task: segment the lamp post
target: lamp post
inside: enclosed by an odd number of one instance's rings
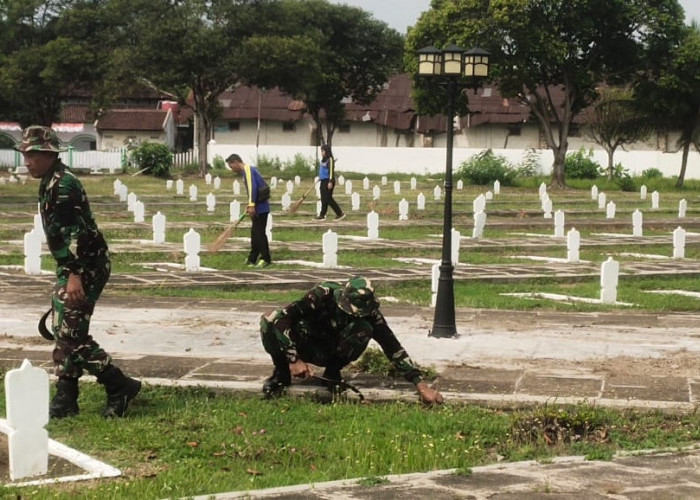
[[[457,335],[455,316],[454,283],[453,276],[454,267],[451,260],[452,238],[452,170],[455,103],[457,91],[461,93],[464,88],[478,88],[479,83],[489,75],[489,53],[483,49],[475,48],[466,51],[453,44],[449,44],[442,51],[430,45],[417,51],[418,57],[418,76],[436,81],[446,87],[447,95],[446,167],[444,187],[445,194],[444,204],[442,254],[439,275],[433,327],[429,334],[433,337],[453,337]]]

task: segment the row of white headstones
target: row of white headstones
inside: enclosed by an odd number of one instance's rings
[[[30,274],[41,274],[41,246],[45,239],[38,213],[34,220],[34,229],[25,235],[24,243],[25,257],[25,273]],[[482,238],[486,221],[486,203],[493,198],[494,194],[500,194],[500,184],[496,180],[493,190],[479,195],[473,202],[474,221],[472,238]],[[193,228],[183,235],[185,258],[185,270],[190,271],[200,271],[201,236]],[[330,230],[323,236],[324,267],[335,268],[337,265],[338,235]],[[135,193],[125,194],[128,190],[127,186],[117,179],[114,183],[114,194],[127,203],[127,211],[143,210],[143,203],[139,202]],[[573,227],[567,234],[567,258],[570,263],[579,261],[580,233]],[[152,218],[153,236],[153,244],[165,243],[166,216],[158,211]],[[673,258],[683,258],[685,253],[685,232],[680,226],[674,232]],[[367,239],[379,239],[379,214],[372,210],[367,215]],[[554,237],[564,238],[565,217],[564,212],[557,210],[554,215]],[[546,191],[546,185],[542,184],[539,189],[540,199],[543,206],[544,217],[548,218],[551,208],[552,201]],[[643,233],[642,228],[642,212],[637,209],[632,216],[632,236],[641,237]],[[230,222],[238,220],[241,213],[241,203],[235,200],[230,203]],[[594,185],[591,191],[591,198],[597,200],[599,209],[605,205],[604,200],[605,193],[599,193]],[[408,203],[404,198],[399,204],[399,219],[408,220]],[[453,236],[453,260],[458,261],[460,236],[457,231]],[[297,177],[294,182],[287,181],[285,196],[289,195],[301,180]],[[272,242],[273,218],[270,214],[266,230],[268,238]],[[686,200],[681,200],[679,206],[679,217],[684,217],[687,206]],[[652,208],[658,208],[659,194],[655,191],[652,195]],[[418,194],[418,209],[425,209],[423,194]],[[615,217],[608,203],[607,218]],[[646,188],[642,185],[641,194],[642,199],[646,199]],[[278,180],[273,177],[271,185],[277,188]],[[366,177],[362,184],[366,186],[369,181]],[[415,179],[411,179],[411,183],[414,188]],[[345,186],[349,185],[352,181],[346,181]],[[234,181],[234,194],[236,185]]]

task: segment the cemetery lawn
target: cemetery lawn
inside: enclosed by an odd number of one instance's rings
[[[267,402],[259,396],[217,392],[203,388],[145,387],[125,419],[106,421],[99,416],[104,396],[101,387],[89,382],[82,383],[80,416],[52,422],[47,427],[52,438],[121,469],[121,478],[7,489],[6,493],[14,498],[51,499],[147,499],[170,498],[352,478],[378,478],[393,474],[456,468],[466,474],[474,466],[498,462],[531,459],[546,461],[558,455],[584,455],[591,459],[610,459],[616,451],[684,447],[700,440],[700,416],[599,408],[584,404],[568,407],[550,406],[521,410],[501,410],[452,403],[429,409],[417,403],[363,404],[344,402],[323,405],[308,398],[285,397]]]

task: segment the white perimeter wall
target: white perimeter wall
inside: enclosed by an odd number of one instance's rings
[[[337,161],[337,173],[345,171],[372,174],[384,174],[397,172],[417,175],[428,174],[444,174],[446,166],[446,148],[396,148],[344,146],[334,146],[333,151]],[[258,149],[253,145],[210,144],[208,155],[210,165],[216,155],[226,158],[229,154],[238,153],[247,163],[256,164],[258,155],[271,158],[277,157],[282,161],[291,160],[299,153],[306,157],[317,158],[317,151],[315,147],[261,145]],[[645,169],[658,168],[665,177],[677,176],[680,170],[682,153],[665,153],[657,151],[620,151],[615,154],[614,159],[615,163],[621,163],[633,176],[641,174]],[[482,152],[483,149],[453,148],[453,171],[457,170],[461,163]],[[688,160],[685,179],[700,179],[700,154],[691,151]],[[526,149],[493,149],[495,154],[503,156],[516,165],[523,162]],[[553,156],[550,150],[538,150],[540,161],[541,174],[551,174]],[[603,167],[607,166],[607,154],[601,150],[593,150],[594,158]],[[569,153],[573,153],[577,149],[570,149]]]

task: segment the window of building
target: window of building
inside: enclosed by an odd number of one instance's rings
[[[235,132],[240,130],[240,122],[238,121],[229,121],[228,124],[228,130],[231,132]]]
[[[575,123],[571,123],[569,129],[569,136],[572,137],[579,137],[581,136],[581,132],[579,124]]]
[[[294,122],[283,122],[282,124],[282,128],[283,132],[293,132],[297,129]]]
[[[508,135],[511,136],[520,136],[522,128],[520,124],[512,124],[508,126]]]
[[[343,133],[350,133],[351,129],[351,127],[350,123],[347,122],[342,124],[338,126],[338,132]]]

